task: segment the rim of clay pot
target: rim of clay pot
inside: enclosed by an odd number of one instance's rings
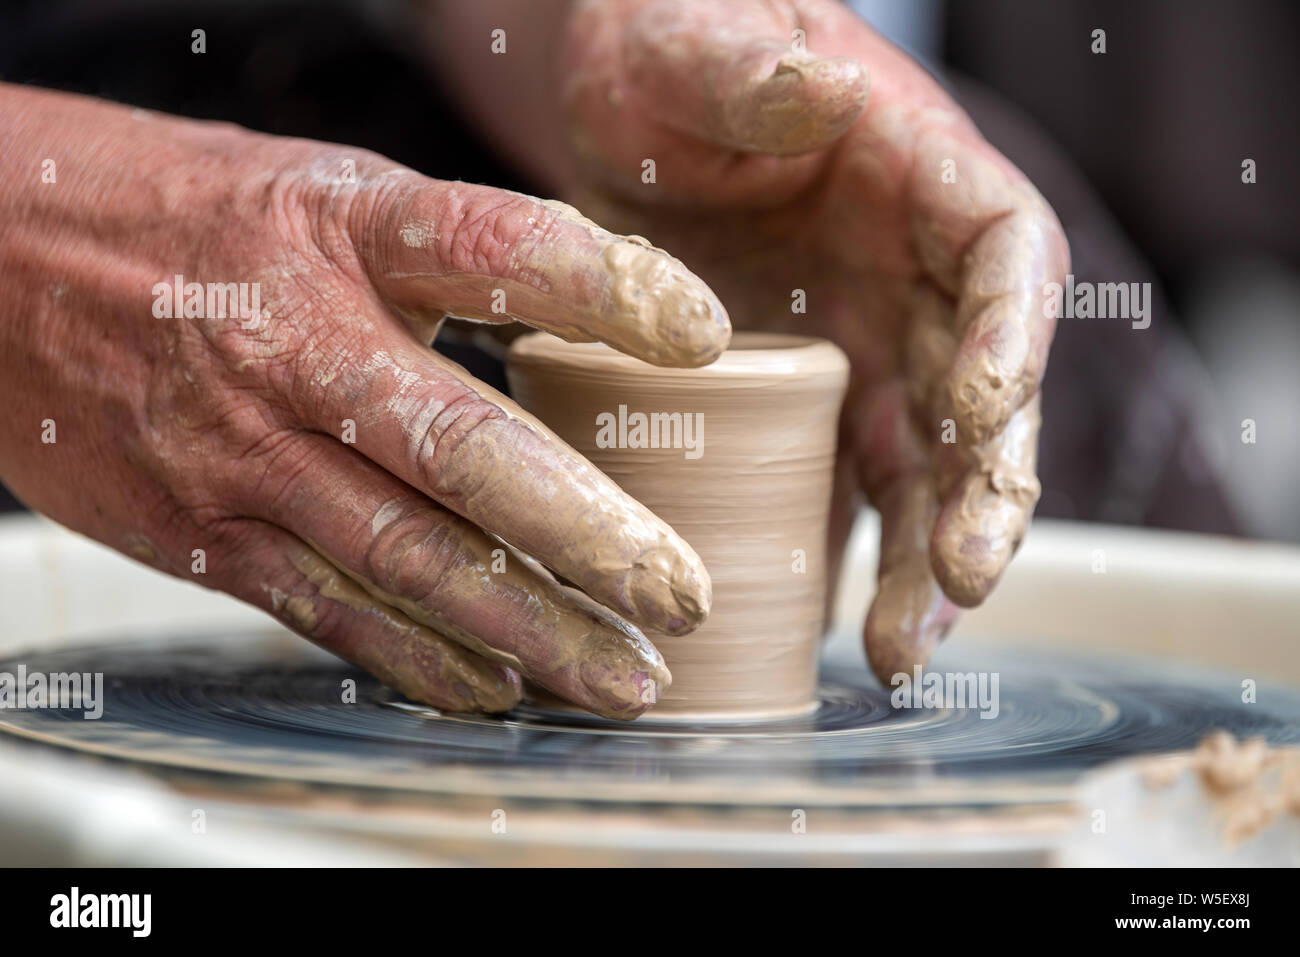
[[[652,376],[713,378],[720,375],[847,374],[849,361],[840,348],[828,340],[792,333],[734,332],[729,348],[711,365],[692,369],[655,366],[617,351],[600,342],[569,343],[548,333],[536,332],[522,336],[511,345],[507,359],[511,364],[579,368],[589,371],[604,371]]]

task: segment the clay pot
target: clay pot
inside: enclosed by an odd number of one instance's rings
[[[657,368],[598,344],[571,344],[542,333],[522,337],[510,349],[507,372],[514,397],[555,433],[673,527],[701,556],[713,580],[711,617],[693,633],[678,638],[651,634],[673,675],[672,685],[643,719],[749,720],[803,714],[815,708],[818,651],[823,630],[827,571],[826,544],[839,411],[848,379],[848,361],[833,343],[808,337],[740,333],[717,363],[698,369]]]

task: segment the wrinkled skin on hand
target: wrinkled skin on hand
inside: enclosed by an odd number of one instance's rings
[[[500,322],[516,318],[573,338],[598,339],[663,364],[706,364],[724,349],[731,333],[724,310],[704,285],[668,255],[604,231],[566,206],[484,187],[430,180],[362,150],[257,135],[234,127],[185,121],[89,100],[0,84],[0,168],[9,187],[0,200],[0,477],[30,506],[158,569],[239,596],[417,700],[452,710],[503,711],[519,700],[522,675],[597,714],[631,719],[652,705],[671,676],[641,629],[684,634],[708,615],[709,576],[688,544],[520,409],[426,347],[445,311]],[[263,314],[156,316],[157,287],[178,275],[198,283],[257,283]],[[580,591],[503,548],[502,539],[538,560]],[[40,182],[45,157],[56,159],[56,181]]]
[[[868,659],[881,680],[926,662],[962,607],[977,605],[989,594],[1019,544],[1040,491],[1034,472],[1039,419],[1037,394],[1055,324],[1043,311],[1043,285],[1063,281],[1070,255],[1055,214],[1021,173],[991,147],[927,73],[848,10],[828,0],[716,0],[616,0],[575,5],[558,71],[584,184],[574,202],[609,226],[648,237],[678,255],[717,291],[737,326],[809,332],[836,340],[852,359],[852,380],[842,419],[836,514],[847,519],[853,493],[862,490],[883,518],[878,590],[864,631]],[[796,289],[806,294],[806,316],[790,311]],[[645,159],[654,160],[654,183],[642,181]],[[807,53],[792,49],[794,31],[803,31]]]

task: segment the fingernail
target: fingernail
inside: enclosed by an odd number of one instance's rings
[[[679,635],[690,633],[707,619],[712,599],[711,580],[701,561],[692,553],[688,556],[682,554],[683,542],[676,545],[667,544],[641,558],[630,570],[625,581],[626,590],[632,604],[631,615],[639,625],[657,633]]]
[[[586,705],[603,716],[618,719],[633,719],[658,702],[660,692],[671,685],[671,675],[657,649],[643,636],[629,628],[625,637],[629,639],[621,648],[617,642],[609,641],[594,653],[588,655],[579,667],[580,680],[593,699]]]
[[[634,719],[658,701],[657,682],[646,670],[638,670],[617,674],[601,664],[588,662],[581,666],[581,677],[584,685],[595,700],[588,706],[602,716],[623,720]]]

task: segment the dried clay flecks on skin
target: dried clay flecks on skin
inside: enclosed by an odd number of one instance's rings
[[[475,380],[456,364],[438,359],[443,371],[500,413],[477,423],[459,444],[454,472],[444,475],[449,487],[438,499],[492,534],[520,536],[525,523],[514,521],[520,513],[531,516],[535,540],[513,539],[509,543],[534,557],[543,556],[556,572],[635,625],[660,633],[679,634],[690,631],[706,617],[712,597],[709,576],[697,554],[663,522],[638,503],[619,494],[615,486],[543,424],[509,398]],[[436,444],[427,441],[429,427],[442,409],[424,402],[423,378],[398,366],[391,358],[377,353],[366,364],[369,373],[394,379],[388,409],[407,436],[415,475],[428,473],[420,454],[430,454]],[[562,476],[567,494],[558,497],[547,490],[554,476]],[[520,485],[519,463],[525,457],[531,462],[530,482]],[[504,517],[511,528],[493,525]]]
[[[442,608],[442,612],[385,590],[318,557],[297,560],[313,566],[310,578],[327,596],[357,609],[408,621],[441,643],[451,643],[520,673],[567,700],[581,700],[588,708],[609,718],[633,718],[656,702],[660,689],[668,687],[673,679],[656,648],[637,630],[581,594],[538,575],[522,562],[509,561],[500,573],[489,573],[495,542],[463,522],[463,530],[455,549],[473,557],[472,561],[438,567],[438,591],[429,604]],[[524,595],[528,603],[504,640],[498,635],[493,645],[460,624],[478,610],[470,606],[489,598],[502,604]],[[372,524],[381,526],[396,519],[395,506],[385,505]]]
[[[304,547],[289,555],[291,563],[317,588],[321,597],[383,618],[394,632],[408,635],[404,647],[397,651],[368,647],[353,662],[374,674],[387,685],[416,700],[426,700],[427,696],[419,677],[434,668],[438,685],[460,691],[464,710],[494,713],[509,710],[517,701],[516,690],[485,661],[479,662],[467,655],[448,639],[413,621],[399,611],[374,600],[354,581],[311,549]],[[318,621],[317,611],[307,598],[296,597],[275,602],[308,637]]]
[[[613,234],[565,203],[513,194],[519,206],[532,213],[519,225],[522,231],[513,241],[503,242],[502,275],[490,279],[473,270],[454,271],[428,263],[430,246],[448,241],[429,225],[411,220],[393,228],[398,260],[382,276],[399,314],[423,337],[433,319],[441,319],[444,313],[493,325],[515,320],[575,342],[604,341],[615,348],[656,365],[696,367],[710,363],[726,348],[732,329],[725,309],[707,285],[674,257],[640,237]],[[437,311],[427,309],[431,297],[439,303]]]
[[[675,678],[650,717],[712,716],[741,718],[801,714],[815,704],[816,664],[824,614],[827,528],[839,408],[849,375],[846,357],[831,343],[801,337],[744,335],[714,365],[700,369],[658,368],[625,356],[599,344],[569,344],[539,333],[518,339],[509,353],[508,375],[519,401],[629,493],[650,508],[698,551],[713,580],[713,605],[708,620],[689,636],[654,638]],[[598,447],[598,415],[618,416],[621,405],[628,411],[699,416],[703,431],[698,456],[682,442],[658,448]]]

